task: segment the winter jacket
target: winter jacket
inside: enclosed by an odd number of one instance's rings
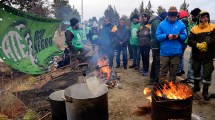
[[[203,25],[203,23],[197,23],[199,24],[195,26],[191,29],[188,42],[188,45],[192,47],[192,58],[195,60],[201,60],[208,61],[214,59],[215,55],[215,24],[208,23]],[[205,52],[201,52],[196,46],[197,43],[203,43],[201,42],[206,42],[207,44],[207,51]],[[201,12],[200,15],[201,17]]]
[[[115,47],[120,46],[127,46],[128,45],[129,37],[129,32],[125,25],[121,27],[121,25],[120,27],[118,24],[117,29],[114,33],[114,41],[115,45],[114,43]],[[119,43],[122,42],[122,44]]]
[[[158,26],[162,20],[162,18],[158,16],[156,17],[150,21],[151,27],[151,47],[152,49],[156,49],[157,47],[157,50],[160,46],[160,43],[157,41],[156,36],[156,31]]]
[[[148,25],[141,25],[140,30],[138,30],[138,40],[139,46],[151,46],[151,41],[150,30],[150,26]]]
[[[100,32],[99,37],[98,43],[100,46],[100,47],[104,48],[108,48],[112,49],[113,47],[114,42],[113,39],[113,33],[111,31],[113,27],[113,25],[109,24],[108,25],[104,25]]]
[[[156,33],[156,37],[158,42],[160,42],[160,56],[181,56],[182,54],[182,45],[187,37],[186,27],[182,21],[178,19],[177,18],[174,22],[170,22],[168,16],[166,19],[159,24]],[[168,37],[169,34],[177,34],[179,36],[178,39],[169,40]]]

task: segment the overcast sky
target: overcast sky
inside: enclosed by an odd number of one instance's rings
[[[84,12],[84,20],[87,20],[93,16],[96,16],[98,20],[98,18],[104,15],[104,12],[108,5],[116,6],[115,7],[116,9],[120,15],[125,15],[130,16],[130,14],[135,8],[139,8],[140,5],[142,1],[144,2],[144,6],[146,6],[147,5],[149,0],[83,0]],[[214,0],[186,0],[187,3],[189,3],[189,11],[193,9],[194,8],[199,7],[200,9],[208,11],[211,15],[211,19],[215,19],[215,4]],[[155,11],[157,11],[157,7],[160,5],[164,7],[167,11],[168,10],[170,6],[175,6],[179,9],[184,0],[150,0],[152,5],[152,9]],[[74,4],[75,8],[80,12],[81,15],[81,0],[69,0],[70,5],[73,6]]]

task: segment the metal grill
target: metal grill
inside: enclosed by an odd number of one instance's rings
[[[153,99],[157,102],[161,102],[176,101],[182,101],[190,99],[195,100],[200,100],[201,98],[201,97],[194,93],[193,94],[192,96],[186,99],[170,99],[165,96],[162,91],[163,87],[164,89],[164,84],[168,82],[163,81],[165,82],[161,82],[155,85],[154,86],[152,90],[152,96],[151,94],[152,98]],[[155,91],[160,91],[162,93],[162,97],[160,97],[155,94],[157,92]],[[175,84],[177,88],[178,84],[182,84],[188,86],[188,85],[178,82],[173,83]]]

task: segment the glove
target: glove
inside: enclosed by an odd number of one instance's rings
[[[205,42],[201,42],[203,43],[197,43],[196,46],[201,52],[206,52],[207,50],[207,43]]]

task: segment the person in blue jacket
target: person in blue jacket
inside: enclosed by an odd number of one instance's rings
[[[165,20],[160,23],[156,31],[156,37],[158,42],[160,42],[160,73],[159,80],[162,81],[167,80],[167,78],[166,76],[169,70],[169,77],[168,81],[172,81],[174,82],[176,78],[177,70],[178,67],[180,62],[180,57],[182,54],[182,45],[187,37],[187,32],[186,27],[182,21],[178,19],[178,11],[175,6],[171,6],[168,11],[168,16]]]

